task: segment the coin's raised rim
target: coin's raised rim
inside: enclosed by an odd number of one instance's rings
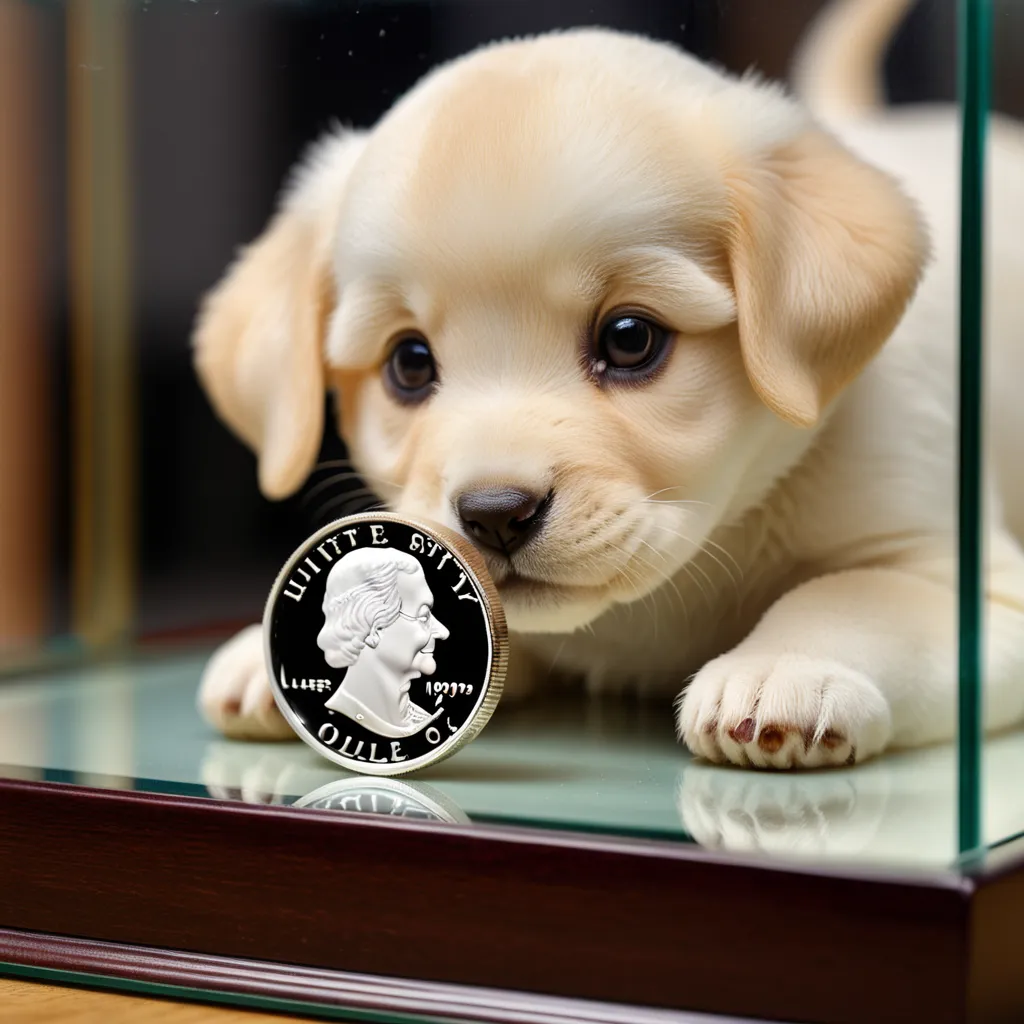
[[[286,561],[277,576],[267,599],[261,624],[265,666],[276,703],[298,738],[322,756],[357,774],[387,777],[404,775],[441,762],[475,738],[488,722],[500,699],[507,671],[509,651],[507,623],[497,590],[481,555],[471,543],[454,531],[440,524],[387,512],[366,512],[338,519],[326,525],[305,539]],[[439,540],[448,548],[475,585],[483,601],[488,629],[488,666],[486,684],[481,689],[481,696],[462,729],[433,751],[409,761],[381,764],[357,761],[344,757],[309,735],[282,693],[274,672],[270,638],[270,619],[278,598],[293,570],[315,545],[330,534],[354,523],[392,522],[414,528]]]

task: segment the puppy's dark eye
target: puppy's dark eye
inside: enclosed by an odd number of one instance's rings
[[[412,336],[399,340],[393,349],[386,365],[385,377],[395,395],[401,402],[420,402],[429,396],[437,379],[436,366],[429,345],[423,338]]]
[[[632,375],[649,371],[658,365],[669,338],[669,332],[651,320],[634,314],[615,314],[603,323],[598,333],[594,368],[599,375],[608,373],[612,376]]]

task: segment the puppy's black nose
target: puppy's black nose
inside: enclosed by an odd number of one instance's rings
[[[550,502],[550,495],[543,497],[513,488],[489,488],[468,491],[459,496],[456,502],[457,511],[465,528],[478,543],[508,555],[523,545],[542,522]]]

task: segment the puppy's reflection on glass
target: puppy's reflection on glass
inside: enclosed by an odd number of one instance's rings
[[[891,783],[888,771],[871,770],[874,766],[794,774],[744,772],[696,762],[685,766],[678,779],[677,800],[681,823],[697,843],[708,848],[791,856],[838,857],[862,853],[869,848],[886,818]]]
[[[406,552],[368,548],[351,551],[333,567],[327,579],[323,606],[324,624],[316,640],[329,666],[348,669],[341,686],[332,694],[324,707],[345,715],[381,736],[406,737],[418,732],[442,712],[433,714],[414,703],[409,696],[410,681],[423,675],[430,676],[437,670],[433,653],[436,641],[448,638],[450,632],[433,614],[434,598],[418,561]]]
[[[677,781],[677,805],[682,824],[696,842],[705,847],[786,857],[811,857],[824,860],[928,865],[945,868],[954,863],[958,854],[956,747],[947,744],[893,754],[857,767],[788,773],[744,771],[695,761],[684,766]],[[988,836],[997,837],[1017,833],[1024,818],[1024,789],[1016,782],[1024,776],[1024,734],[1012,733],[986,742],[986,768],[993,783],[985,789],[985,817]]]
[[[216,741],[208,744],[199,767],[199,779],[211,797],[223,800],[240,800],[246,803],[268,805],[288,805],[295,798],[337,779],[339,770],[303,745],[253,744]]]

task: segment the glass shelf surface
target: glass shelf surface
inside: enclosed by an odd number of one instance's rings
[[[299,742],[259,743],[224,740],[202,720],[195,706],[196,689],[208,651],[192,649],[116,663],[64,670],[0,683],[0,776],[234,800],[339,813],[372,813],[414,819],[578,831],[699,844],[711,848],[835,864],[935,870],[953,866],[957,858],[956,763],[954,744],[892,754],[855,767],[806,772],[762,772],[707,764],[691,758],[676,741],[669,704],[598,700],[575,695],[521,704],[503,701],[490,724],[471,745],[443,763],[396,780],[371,779],[345,772]],[[1024,830],[1024,733],[992,738],[986,745],[985,839],[991,845]]]

